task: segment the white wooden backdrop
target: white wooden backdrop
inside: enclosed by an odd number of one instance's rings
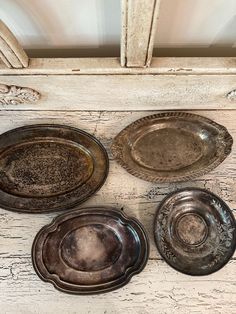
[[[0,70],[0,133],[19,126],[37,123],[60,123],[74,126],[85,130],[98,137],[108,150],[111,165],[108,180],[99,192],[83,205],[112,205],[139,219],[143,223],[149,234],[151,247],[150,258],[144,271],[132,278],[131,282],[119,290],[97,296],[72,296],[56,291],[51,284],[42,282],[34,272],[31,262],[31,246],[35,235],[42,226],[50,222],[56,214],[31,215],[14,213],[0,209],[0,314],[41,314],[104,313],[108,314],[191,313],[236,313],[236,281],[235,276],[236,262],[235,255],[226,266],[216,273],[205,277],[191,277],[177,272],[168,266],[159,256],[153,240],[153,218],[159,202],[170,192],[180,188],[189,186],[209,189],[223,198],[235,214],[236,204],[236,151],[234,143],[232,153],[218,168],[206,175],[193,181],[180,184],[152,184],[131,176],[113,160],[110,154],[110,145],[113,137],[123,128],[137,119],[160,110],[198,110],[196,112],[226,126],[236,142],[236,58],[152,58],[152,50],[155,40],[159,1],[151,0],[122,0],[122,15],[121,58],[57,59],[29,59],[14,36],[3,23],[0,23]],[[34,11],[29,1],[0,1],[6,8],[14,5],[27,6],[29,10],[27,17],[34,19]],[[221,0],[214,0],[208,8],[224,14]],[[46,1],[33,1],[35,6],[55,3],[55,1]],[[189,1],[192,9],[204,1]],[[181,0],[172,3],[178,3],[173,19],[177,18]],[[235,1],[227,0],[229,7],[234,10]],[[29,21],[21,15],[20,21],[26,25]],[[67,10],[63,11],[62,15],[68,18]],[[21,28],[17,28],[15,33],[19,34]],[[56,39],[52,34],[49,28],[49,35]],[[51,15],[50,22],[55,23]],[[58,5],[65,2],[57,1]]]
[[[120,0],[19,0],[0,0],[0,18],[9,26],[25,48],[31,49],[46,48],[78,48],[82,49],[93,48],[96,50],[89,57],[96,56],[97,49],[104,47],[115,46],[119,46],[121,25],[120,20]],[[194,48],[209,47],[213,45],[229,47],[236,46],[236,0],[166,0],[161,3],[159,20],[157,24],[158,32],[155,41],[155,46],[160,48],[175,48],[192,47]]]

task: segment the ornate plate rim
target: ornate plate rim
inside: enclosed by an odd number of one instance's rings
[[[188,272],[180,270],[169,262],[159,248],[159,241],[157,240],[156,231],[156,224],[158,213],[160,209],[166,201],[175,195],[186,191],[197,191],[206,193],[221,201],[221,202],[227,209],[227,211],[231,217],[236,227],[236,220],[229,206],[218,196],[214,193],[206,189],[200,188],[190,187],[186,187],[188,188],[183,188],[172,192],[165,196],[158,206],[154,217],[153,226],[154,241],[159,254],[168,265],[172,268],[180,273],[194,277],[208,276],[209,275],[213,274],[223,268],[230,261],[234,254],[236,250],[236,240],[231,254],[228,259],[226,259],[224,263],[214,270],[208,273],[202,274],[192,274]]]
[[[200,115],[187,112],[177,111],[171,111],[169,112],[163,112],[143,117],[131,123],[117,134],[113,140],[111,147],[111,151],[113,156],[118,163],[128,172],[133,175],[143,180],[156,183],[162,183],[179,182],[188,181],[206,174],[214,169],[222,163],[227,157],[231,152],[233,143],[233,139],[226,127],[206,117]],[[185,118],[194,118],[199,121],[209,124],[217,128],[219,131],[220,136],[218,137],[224,139],[224,146],[222,149],[222,154],[212,163],[205,167],[188,174],[181,176],[171,177],[161,177],[157,175],[145,174],[129,166],[121,157],[122,153],[122,147],[121,143],[125,135],[129,132],[143,124],[143,122],[151,120],[158,118],[172,118],[170,117]]]
[[[140,273],[146,266],[149,258],[150,248],[149,238],[147,232],[141,222],[137,218],[127,215],[120,209],[109,206],[94,206],[92,207],[76,208],[67,212],[54,217],[50,223],[44,226],[39,230],[34,239],[31,249],[31,258],[34,270],[39,277],[42,281],[47,282],[51,284],[58,290],[65,293],[75,295],[91,295],[105,293],[118,289],[128,284],[132,277]],[[133,222],[136,226],[142,233],[143,239],[143,248],[140,249],[144,252],[143,259],[139,262],[139,266],[135,268],[132,272],[126,275],[130,268],[129,266],[126,271],[122,276],[124,276],[124,280],[116,285],[115,286],[111,285],[103,289],[96,291],[95,289],[99,284],[95,286],[94,290],[82,291],[74,291],[62,288],[55,281],[50,278],[44,277],[42,273],[39,271],[36,260],[35,253],[37,242],[40,238],[43,233],[50,227],[54,227],[55,228],[59,221],[63,221],[63,218],[74,214],[75,218],[77,215],[87,215],[91,212],[104,212],[102,211],[113,213],[118,215],[128,222]]]

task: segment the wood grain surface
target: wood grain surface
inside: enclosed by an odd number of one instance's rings
[[[151,62],[153,49],[154,40],[157,29],[157,21],[159,10],[160,0],[122,0],[122,23],[121,46],[121,65],[128,67],[142,67],[149,66]]]
[[[236,261],[235,257],[222,269],[216,273],[205,277],[190,277],[177,272],[168,266],[160,257],[154,244],[153,235],[153,220],[156,209],[161,200],[170,192],[183,187],[199,187],[206,188],[222,197],[236,214],[236,152],[234,143],[232,153],[219,167],[210,173],[193,181],[179,184],[154,184],[143,181],[129,174],[113,160],[110,154],[110,145],[113,138],[118,132],[130,123],[141,117],[154,113],[145,111],[135,112],[63,111],[31,111],[1,110],[0,115],[0,133],[20,126],[38,123],[59,123],[74,126],[89,132],[99,138],[107,149],[110,157],[110,171],[107,181],[100,191],[80,207],[96,205],[111,205],[117,208],[122,208],[126,213],[139,219],[147,230],[150,239],[151,249],[149,261],[143,272],[133,277],[130,283],[124,287],[111,293],[96,296],[75,296],[64,294],[55,290],[51,284],[42,282],[34,272],[31,262],[31,247],[34,237],[40,228],[51,221],[58,213],[37,215],[21,214],[10,212],[0,209],[0,313],[35,313],[78,313],[82,314],[87,313],[143,313],[204,313],[235,313],[236,303],[236,282],[235,277]],[[219,111],[213,110],[196,112],[226,126],[236,142],[236,111]]]
[[[13,110],[64,110],[68,111],[79,110],[105,110],[109,111],[140,110],[176,110],[180,108],[184,110],[193,109],[197,110],[218,109],[236,109],[236,99],[232,96],[236,88],[236,58],[153,58],[151,68],[120,68],[119,58],[95,58],[71,59],[30,59],[29,67],[20,69],[9,69],[0,64],[0,84],[32,89],[41,94],[41,99],[38,103],[31,102],[20,104],[11,104],[0,106],[0,108]]]
[[[104,110],[117,111],[131,110],[135,111],[150,110],[168,110],[172,109],[176,110],[180,108],[184,110],[195,109],[236,109],[236,100],[231,100],[227,98],[228,93],[236,88],[236,76],[234,75],[171,75],[80,75],[76,76],[66,75],[9,75],[7,76],[0,76],[0,84],[15,85],[32,89],[41,94],[40,100],[36,103],[32,102],[15,105],[11,105],[1,106],[1,108],[10,109],[27,110],[65,110],[69,111],[78,110]]]
[[[9,69],[4,66],[4,64],[0,63],[0,75],[31,75],[35,74],[54,75],[58,74],[71,75],[99,74],[99,75],[113,74],[111,75],[120,74],[138,75],[143,74],[184,75],[191,75],[222,74],[226,75],[231,74],[236,74],[236,57],[216,57],[212,58],[206,57],[193,57],[189,58],[185,57],[160,57],[156,58],[152,58],[152,63],[150,67],[142,68],[124,68],[120,67],[120,62],[119,58],[31,58],[28,67],[20,69]]]

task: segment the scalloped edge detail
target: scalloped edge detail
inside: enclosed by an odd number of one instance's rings
[[[111,150],[112,154],[115,159],[126,171],[135,176],[143,180],[156,183],[165,183],[178,182],[189,181],[196,178],[204,175],[211,171],[221,164],[231,152],[233,143],[233,139],[226,128],[210,119],[199,115],[186,112],[176,112],[164,112],[143,117],[135,121],[122,130],[114,139],[111,146]],[[145,122],[159,118],[173,118],[171,117],[184,118],[193,118],[196,120],[209,124],[213,126],[219,130],[217,150],[218,149],[222,150],[222,155],[216,160],[208,166],[197,171],[191,171],[188,175],[172,177],[162,177],[148,174],[144,174],[130,167],[122,160],[123,154],[124,138],[128,132],[131,132],[135,130],[141,125],[145,124]],[[222,141],[219,146],[220,139]],[[222,148],[222,143],[225,145]]]
[[[148,261],[150,248],[148,235],[144,227],[141,223],[137,218],[128,216],[122,211],[116,208],[108,206],[93,206],[95,207],[76,208],[68,212],[53,218],[51,222],[40,229],[36,235],[33,242],[31,252],[32,263],[35,271],[39,278],[45,282],[49,282],[58,290],[69,294],[82,295],[87,295],[98,294],[112,291],[120,288],[125,285],[130,281],[133,276],[141,272],[145,267]],[[64,288],[61,284],[62,280],[58,280],[59,276],[56,274],[49,274],[43,261],[41,267],[45,268],[47,273],[44,275],[38,266],[38,262],[36,262],[36,247],[39,240],[44,241],[43,237],[47,235],[56,230],[59,224],[66,220],[82,215],[88,215],[91,213],[101,214],[104,211],[107,215],[109,211],[111,215],[113,214],[117,215],[118,219],[122,218],[124,223],[128,225],[132,222],[134,230],[138,229],[142,235],[143,241],[143,258],[136,264],[132,267],[128,267],[125,272],[120,278],[120,281],[122,277],[124,279],[113,286],[111,280],[110,286],[96,290],[97,285],[94,286],[94,290],[71,290],[68,288]],[[78,285],[77,285],[77,287],[83,287]]]

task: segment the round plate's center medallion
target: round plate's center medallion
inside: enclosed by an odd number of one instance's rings
[[[103,225],[97,224],[81,227],[71,232],[64,238],[61,249],[62,258],[69,266],[75,269],[82,271],[96,271],[104,269],[108,267],[116,262],[120,255],[122,250],[122,246],[118,238],[115,233],[110,229]]]
[[[178,220],[176,224],[176,230],[179,240],[189,245],[199,245],[204,242],[207,236],[208,230],[206,223],[202,217],[196,214],[190,213],[181,216]]]

